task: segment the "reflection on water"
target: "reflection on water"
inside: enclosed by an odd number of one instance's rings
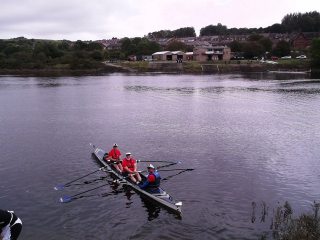
[[[148,199],[141,197],[141,198],[148,214],[148,221],[151,221],[159,217],[160,211],[161,211],[161,207],[156,204],[155,204],[152,202],[148,201]]]
[[[3,208],[14,209],[27,225],[22,234],[23,239],[142,239],[146,238],[173,239],[255,239],[263,232],[268,232],[271,213],[278,204],[288,200],[297,214],[309,209],[311,203],[319,198],[320,138],[320,79],[308,79],[308,75],[278,75],[267,73],[254,73],[246,75],[123,75],[47,78],[0,77],[0,150],[1,154],[0,169],[0,204]],[[192,168],[196,170],[175,175],[162,183],[162,187],[176,199],[183,202],[181,219],[158,206],[148,202],[139,195],[112,183],[113,179],[105,172],[85,178],[60,192],[52,190],[52,186],[75,179],[100,167],[91,155],[90,141],[107,150],[116,142],[120,145],[121,153],[132,152],[137,159],[148,160],[182,161],[178,168]],[[61,204],[57,202],[61,195],[73,195],[109,182],[105,187],[84,194],[82,198],[68,204]],[[160,171],[161,176],[166,179],[171,173]],[[143,171],[147,166],[139,162],[138,168]]]
[[[240,85],[228,87],[226,86],[220,86],[194,87],[161,87],[157,86],[157,87],[142,85],[135,85],[125,86],[124,89],[128,91],[133,91],[138,93],[143,92],[155,92],[162,93],[183,95],[204,94],[211,94],[228,93],[244,91],[245,92],[270,92],[291,93],[314,94],[318,94],[320,90],[318,88],[320,81],[318,80],[307,80],[289,81],[285,81],[275,80],[271,82],[270,81],[257,84],[260,86],[247,86],[249,85],[242,86]]]

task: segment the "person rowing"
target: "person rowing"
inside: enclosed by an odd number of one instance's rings
[[[127,151],[126,156],[122,161],[122,163],[123,171],[125,176],[129,176],[132,182],[138,184],[141,182],[141,177],[139,173],[137,171],[137,166],[136,161],[135,159],[131,157],[131,153]]]
[[[20,234],[22,227],[22,221],[15,215],[13,211],[9,211],[3,210],[0,209],[0,239],[3,240],[16,240]]]
[[[121,153],[119,149],[118,150],[118,145],[115,143],[113,146],[113,147],[108,154],[108,156],[104,159],[107,161],[111,161],[111,162],[113,166],[117,171],[121,173],[123,172],[123,168],[121,162]]]
[[[160,191],[159,186],[160,188],[160,184],[161,178],[159,173],[151,163],[147,168],[148,170],[148,175],[144,183],[140,184],[139,187],[151,193],[159,193]]]

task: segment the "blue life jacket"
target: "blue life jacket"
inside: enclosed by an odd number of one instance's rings
[[[155,180],[152,184],[151,181],[148,185],[149,188],[158,188],[160,186],[160,182],[161,178],[159,172],[155,171],[154,173],[147,175],[150,176],[148,175],[153,175],[155,176]]]

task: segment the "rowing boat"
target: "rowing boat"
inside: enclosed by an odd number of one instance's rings
[[[103,150],[92,145],[94,150],[93,151],[94,156],[96,157],[100,164],[104,166],[106,168],[107,172],[117,179],[118,179],[121,184],[129,186],[131,188],[142,196],[155,202],[166,208],[171,211],[177,213],[175,214],[181,215],[181,210],[182,202],[177,202],[165,191],[161,188],[159,193],[150,193],[142,189],[136,184],[131,181],[130,178],[126,178],[122,176],[122,174],[117,171],[112,167],[110,163],[105,161],[104,157],[107,153]],[[143,181],[144,180],[147,179],[145,175],[141,173],[139,173]]]

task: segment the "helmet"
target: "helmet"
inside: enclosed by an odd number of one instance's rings
[[[113,146],[114,147],[118,147],[118,144],[115,143]]]
[[[132,153],[128,152],[127,151],[126,156],[131,155],[131,154]]]
[[[150,165],[146,168],[150,168],[155,169],[155,168],[152,164],[148,164]]]

